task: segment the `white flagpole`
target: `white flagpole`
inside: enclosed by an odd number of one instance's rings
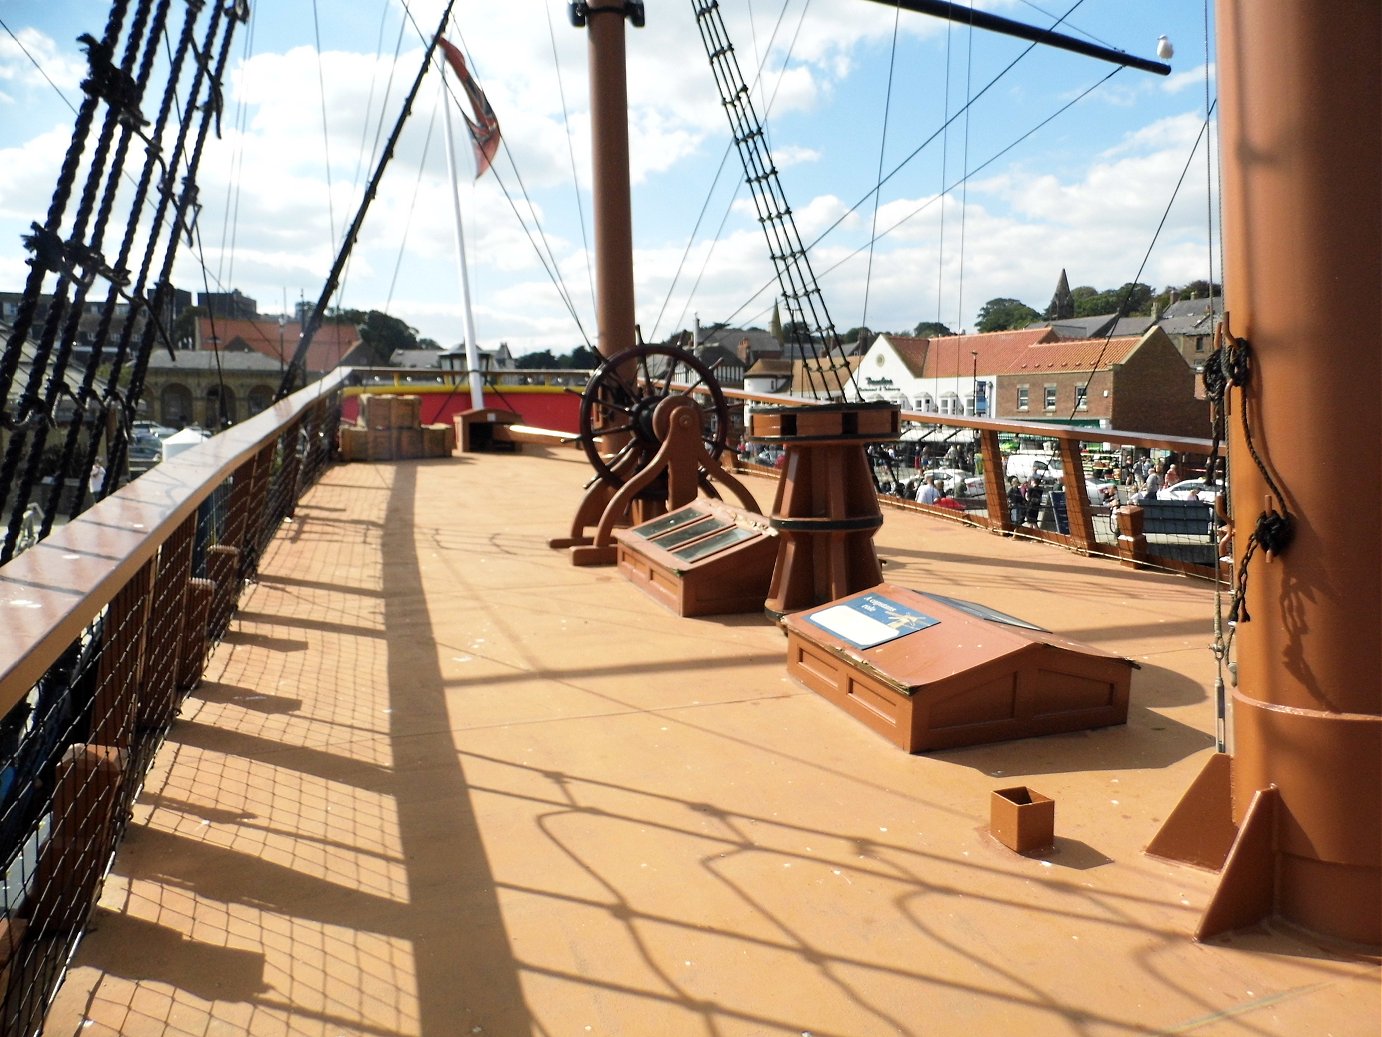
[[[466,358],[468,369],[472,408],[479,409],[483,407],[483,379],[479,363],[468,279],[468,272],[465,250],[459,185],[454,151],[450,94],[445,85],[446,69],[443,61],[443,86],[444,128],[448,170],[451,178],[454,216],[454,234],[464,311],[464,323]]]

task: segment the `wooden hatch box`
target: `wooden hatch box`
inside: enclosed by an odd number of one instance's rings
[[[1132,663],[1127,659],[1063,638],[984,607],[884,584],[784,618],[790,675],[911,753],[1121,724],[1127,720]]]
[[[687,505],[636,526],[615,531],[617,568],[625,577],[682,617],[762,611],[777,555],[776,537],[765,517],[717,500],[700,498]]]

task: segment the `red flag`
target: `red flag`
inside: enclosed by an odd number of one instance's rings
[[[474,114],[462,112],[470,132],[475,154],[477,180],[489,167],[500,145],[500,129],[498,121],[484,93],[469,72],[461,52],[442,36],[438,41],[452,69],[457,76],[466,94]]]

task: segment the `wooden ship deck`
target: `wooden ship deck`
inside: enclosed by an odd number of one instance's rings
[[[1144,855],[1145,847],[1214,749],[1211,583],[1150,572],[892,509],[876,540],[888,582],[979,602],[1137,662],[1127,725],[911,756],[786,676],[784,635],[759,615],[679,619],[608,568],[576,568],[545,543],[568,516],[534,502],[574,500],[590,471],[573,451],[334,466],[269,546],[201,685],[184,703],[136,799],[127,833],[47,1022],[48,1035],[700,1035],[1051,1034],[1378,1035],[1378,968],[1277,926],[1198,943],[1190,937],[1219,876]],[[1018,784],[1056,800],[1054,849],[1019,856],[989,834],[991,792]]]

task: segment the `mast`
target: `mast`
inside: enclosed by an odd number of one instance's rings
[[[633,250],[630,190],[625,34],[625,16],[632,16],[636,26],[642,24],[642,3],[630,4],[622,0],[592,0],[572,5],[572,16],[578,27],[585,24],[588,31],[588,64],[591,94],[593,196],[598,337],[597,350],[605,359],[635,344]]]
[[[1242,580],[1250,536],[1267,510],[1290,516],[1290,542],[1269,557],[1260,547],[1247,564],[1245,605],[1251,619],[1236,626],[1238,681],[1233,693],[1233,754],[1226,769],[1233,834],[1219,887],[1201,925],[1201,937],[1275,916],[1325,936],[1377,948],[1382,942],[1382,573],[1379,557],[1382,361],[1377,322],[1382,309],[1382,255],[1377,218],[1382,166],[1382,8],[1353,0],[1217,0],[1227,326],[1249,351],[1248,375],[1228,396],[1236,573]]]
[[[444,130],[447,166],[451,182],[454,223],[454,236],[463,306],[465,346],[472,409],[483,409],[483,380],[479,364],[478,346],[476,339],[466,258],[459,182],[454,150],[451,106],[449,102],[449,92],[446,88],[446,68],[442,65],[442,103],[444,110]]]

